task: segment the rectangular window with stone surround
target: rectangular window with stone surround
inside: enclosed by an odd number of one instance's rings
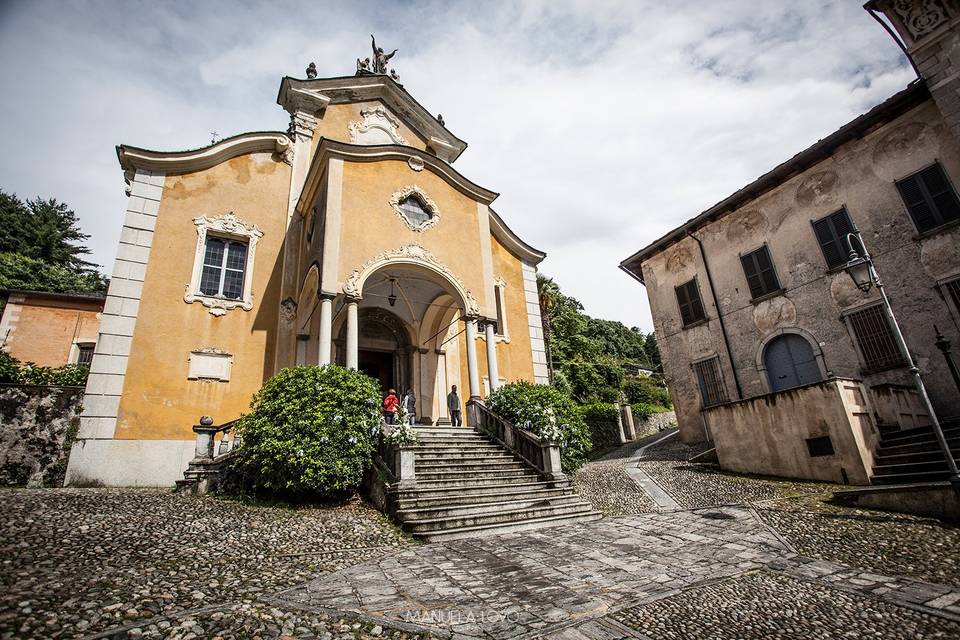
[[[896,339],[892,328],[882,305],[878,304],[854,311],[845,316],[847,322],[861,357],[864,373],[873,373],[905,365],[905,360]]]
[[[247,250],[247,243],[235,240],[212,236],[207,236],[200,285],[200,291],[203,295],[221,297],[226,299],[237,300],[243,297]]]
[[[692,364],[698,383],[702,400],[702,407],[706,408],[727,402],[728,398],[720,367],[720,361],[718,355]]]
[[[702,303],[696,277],[694,279],[675,288],[678,305],[683,325],[685,327],[698,323],[706,319],[704,308]]]
[[[768,247],[764,245],[753,252],[739,256],[752,299],[755,300],[769,296],[782,290],[775,270],[772,261]]]
[[[897,187],[909,213],[918,231],[923,233],[960,219],[960,201],[941,165],[938,162],[914,174],[896,182]]]
[[[812,223],[815,234],[827,264],[828,269],[835,269],[847,263],[850,249],[847,239],[849,234],[856,231],[852,221],[846,209],[842,208],[833,213]]]

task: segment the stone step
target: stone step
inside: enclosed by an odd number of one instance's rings
[[[431,447],[418,446],[412,449],[418,457],[424,454],[434,454],[438,456],[448,456],[453,457],[466,455],[481,456],[496,456],[504,451],[495,447],[489,446],[463,447],[454,446],[444,447]]]
[[[521,491],[525,489],[546,489],[569,488],[569,481],[565,484],[557,483],[550,483],[543,481],[507,483],[476,485],[462,485],[454,487],[419,487],[411,489],[397,489],[397,498],[401,500],[415,498],[454,498],[462,501],[465,497],[486,496],[496,496],[511,491]],[[549,486],[552,484],[560,486]]]
[[[417,521],[495,513],[505,510],[526,509],[553,506],[567,505],[573,503],[583,503],[582,499],[578,494],[572,493],[562,495],[481,502],[457,503],[397,510],[396,515],[402,521]]]
[[[579,497],[569,486],[560,488],[531,488],[516,490],[506,490],[485,494],[476,494],[465,496],[460,492],[456,492],[452,495],[428,496],[419,496],[414,491],[410,497],[398,498],[396,502],[397,510],[406,510],[454,507],[462,504],[467,500],[474,505],[549,499],[571,496]]]
[[[896,432],[886,435],[881,436],[880,443],[880,447],[893,446],[925,442],[938,442],[932,428],[928,426]],[[949,441],[955,439],[960,441],[960,426],[943,429],[944,435]]]
[[[522,522],[549,517],[587,514],[591,512],[591,504],[582,501],[563,505],[547,505],[540,507],[501,510],[496,512],[418,520],[404,520],[401,525],[404,530],[414,534],[425,535],[439,531],[446,531],[479,526]]]
[[[909,473],[875,476],[872,480],[874,484],[911,484],[925,482],[933,482],[949,479],[950,474],[947,470],[939,471],[919,473]]]
[[[420,437],[419,442],[417,446],[428,446],[432,447],[453,446],[496,446],[488,440],[480,437],[472,438],[426,438]]]
[[[478,434],[478,431],[470,427],[429,426],[421,425],[414,425],[414,429],[417,433],[450,435],[473,434]]]
[[[416,480],[417,489],[427,490],[447,488],[474,488],[490,486],[500,486],[539,481],[539,476],[531,471],[522,470],[518,472],[510,472],[486,474],[462,474],[458,476],[438,476],[433,474],[422,476],[417,473]]]
[[[939,460],[920,462],[913,462],[898,464],[893,464],[875,465],[873,468],[874,475],[879,476],[892,475],[896,474],[934,472],[948,469],[947,463],[944,457]]]
[[[465,460],[445,458],[424,460],[416,456],[415,462],[417,474],[421,471],[456,470],[466,471],[475,470],[479,471],[500,469],[504,470],[528,468],[525,464],[511,458]]]
[[[431,542],[446,541],[472,537],[503,534],[562,525],[567,525],[597,520],[603,517],[600,512],[587,512],[589,513],[554,516],[504,523],[474,526],[427,533],[418,535]]]
[[[415,449],[417,459],[432,460],[437,460],[449,458],[461,458],[465,457],[474,458],[482,460],[489,459],[493,460],[500,459],[514,459],[513,455],[503,450],[491,451],[477,451],[468,448],[460,450],[432,450]]]
[[[931,441],[927,442],[923,442],[890,446],[879,446],[875,452],[879,455],[895,455],[915,453],[928,453],[936,451],[941,451],[938,441]],[[952,450],[960,450],[960,442],[952,439],[947,442]]]
[[[899,464],[915,462],[940,461],[945,461],[945,456],[940,448],[925,450],[916,452],[897,454],[890,454],[880,451],[874,456],[875,464],[880,465]],[[955,459],[960,458],[960,447],[952,451]]]

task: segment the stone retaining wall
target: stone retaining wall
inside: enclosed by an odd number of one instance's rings
[[[644,434],[658,432],[669,428],[676,425],[677,421],[676,415],[674,411],[653,414],[650,418],[637,424],[636,429],[638,436]]]
[[[62,486],[70,447],[79,426],[79,415],[84,394],[84,387],[50,386],[0,385],[0,486]]]

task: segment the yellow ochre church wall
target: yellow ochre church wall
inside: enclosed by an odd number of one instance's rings
[[[497,361],[499,377],[509,382],[524,380],[530,382],[534,381],[531,346],[522,272],[521,261],[504,247],[495,237],[491,237],[493,260],[493,278],[502,277],[506,285],[504,293],[509,341],[497,341]],[[481,337],[476,343],[478,366],[482,392],[482,378],[488,375],[485,338]],[[469,376],[465,349],[466,345],[465,334],[461,333],[458,338],[460,353],[460,379],[463,385],[468,385]],[[469,389],[465,387],[461,391],[461,397],[466,398],[469,394]],[[457,329],[463,329],[462,322]]]
[[[344,162],[341,214],[341,237],[338,266],[340,282],[369,259],[389,250],[412,244],[419,244],[435,255],[437,259],[453,272],[473,294],[483,311],[486,303],[477,204],[474,200],[456,190],[443,179],[427,170],[414,172],[405,161],[386,160],[375,162]],[[413,231],[398,216],[390,204],[391,194],[408,185],[417,185],[435,202],[440,214],[440,221],[434,226],[422,232]]]
[[[382,102],[378,100],[344,104],[330,105],[324,111],[322,117],[318,117],[311,148],[314,152],[321,138],[351,143],[351,137],[349,128],[351,123],[363,121],[361,111],[365,109],[371,109],[382,106],[401,123],[398,130],[408,146],[422,150],[426,148],[425,140],[415,132],[400,118]]]
[[[248,408],[251,398],[272,370],[277,324],[282,257],[281,252],[286,224],[290,167],[272,159],[271,154],[259,153],[236,157],[217,166],[196,173],[166,176],[119,408],[115,439],[193,439],[192,427],[202,415],[212,415],[218,424],[235,418]],[[192,219],[204,215],[212,218],[232,211],[243,222],[256,224],[264,233],[257,246],[253,270],[253,308],[249,311],[234,308],[221,317],[212,316],[202,302],[184,303],[184,288],[191,279],[198,235]],[[211,346],[234,354],[230,382],[187,380],[189,352]]]

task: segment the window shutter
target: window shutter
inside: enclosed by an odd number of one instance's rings
[[[675,289],[682,322],[685,325],[692,323],[689,300],[687,294],[687,288],[689,283],[688,283],[678,287]]]
[[[828,266],[831,268],[840,264],[844,261],[842,248],[835,238],[832,232],[829,218],[825,218],[817,221],[813,224],[814,231],[823,253]]]
[[[907,208],[919,231],[924,231],[937,226],[937,219],[935,213],[927,201],[921,188],[919,174],[907,178],[897,183],[898,189]]]
[[[752,298],[756,298],[763,295],[763,286],[758,267],[754,259],[754,254],[749,254],[740,257],[742,265],[745,274]]]
[[[763,294],[770,293],[779,289],[779,284],[771,261],[768,247],[764,246],[759,250],[754,253],[758,269],[763,285]]]
[[[932,201],[939,216],[938,225],[947,222],[960,218],[960,205],[946,177],[940,164],[935,164],[919,174],[922,181]]]
[[[690,301],[690,308],[693,319],[693,321],[696,321],[705,319],[705,313],[695,279],[688,283],[688,297]]]

